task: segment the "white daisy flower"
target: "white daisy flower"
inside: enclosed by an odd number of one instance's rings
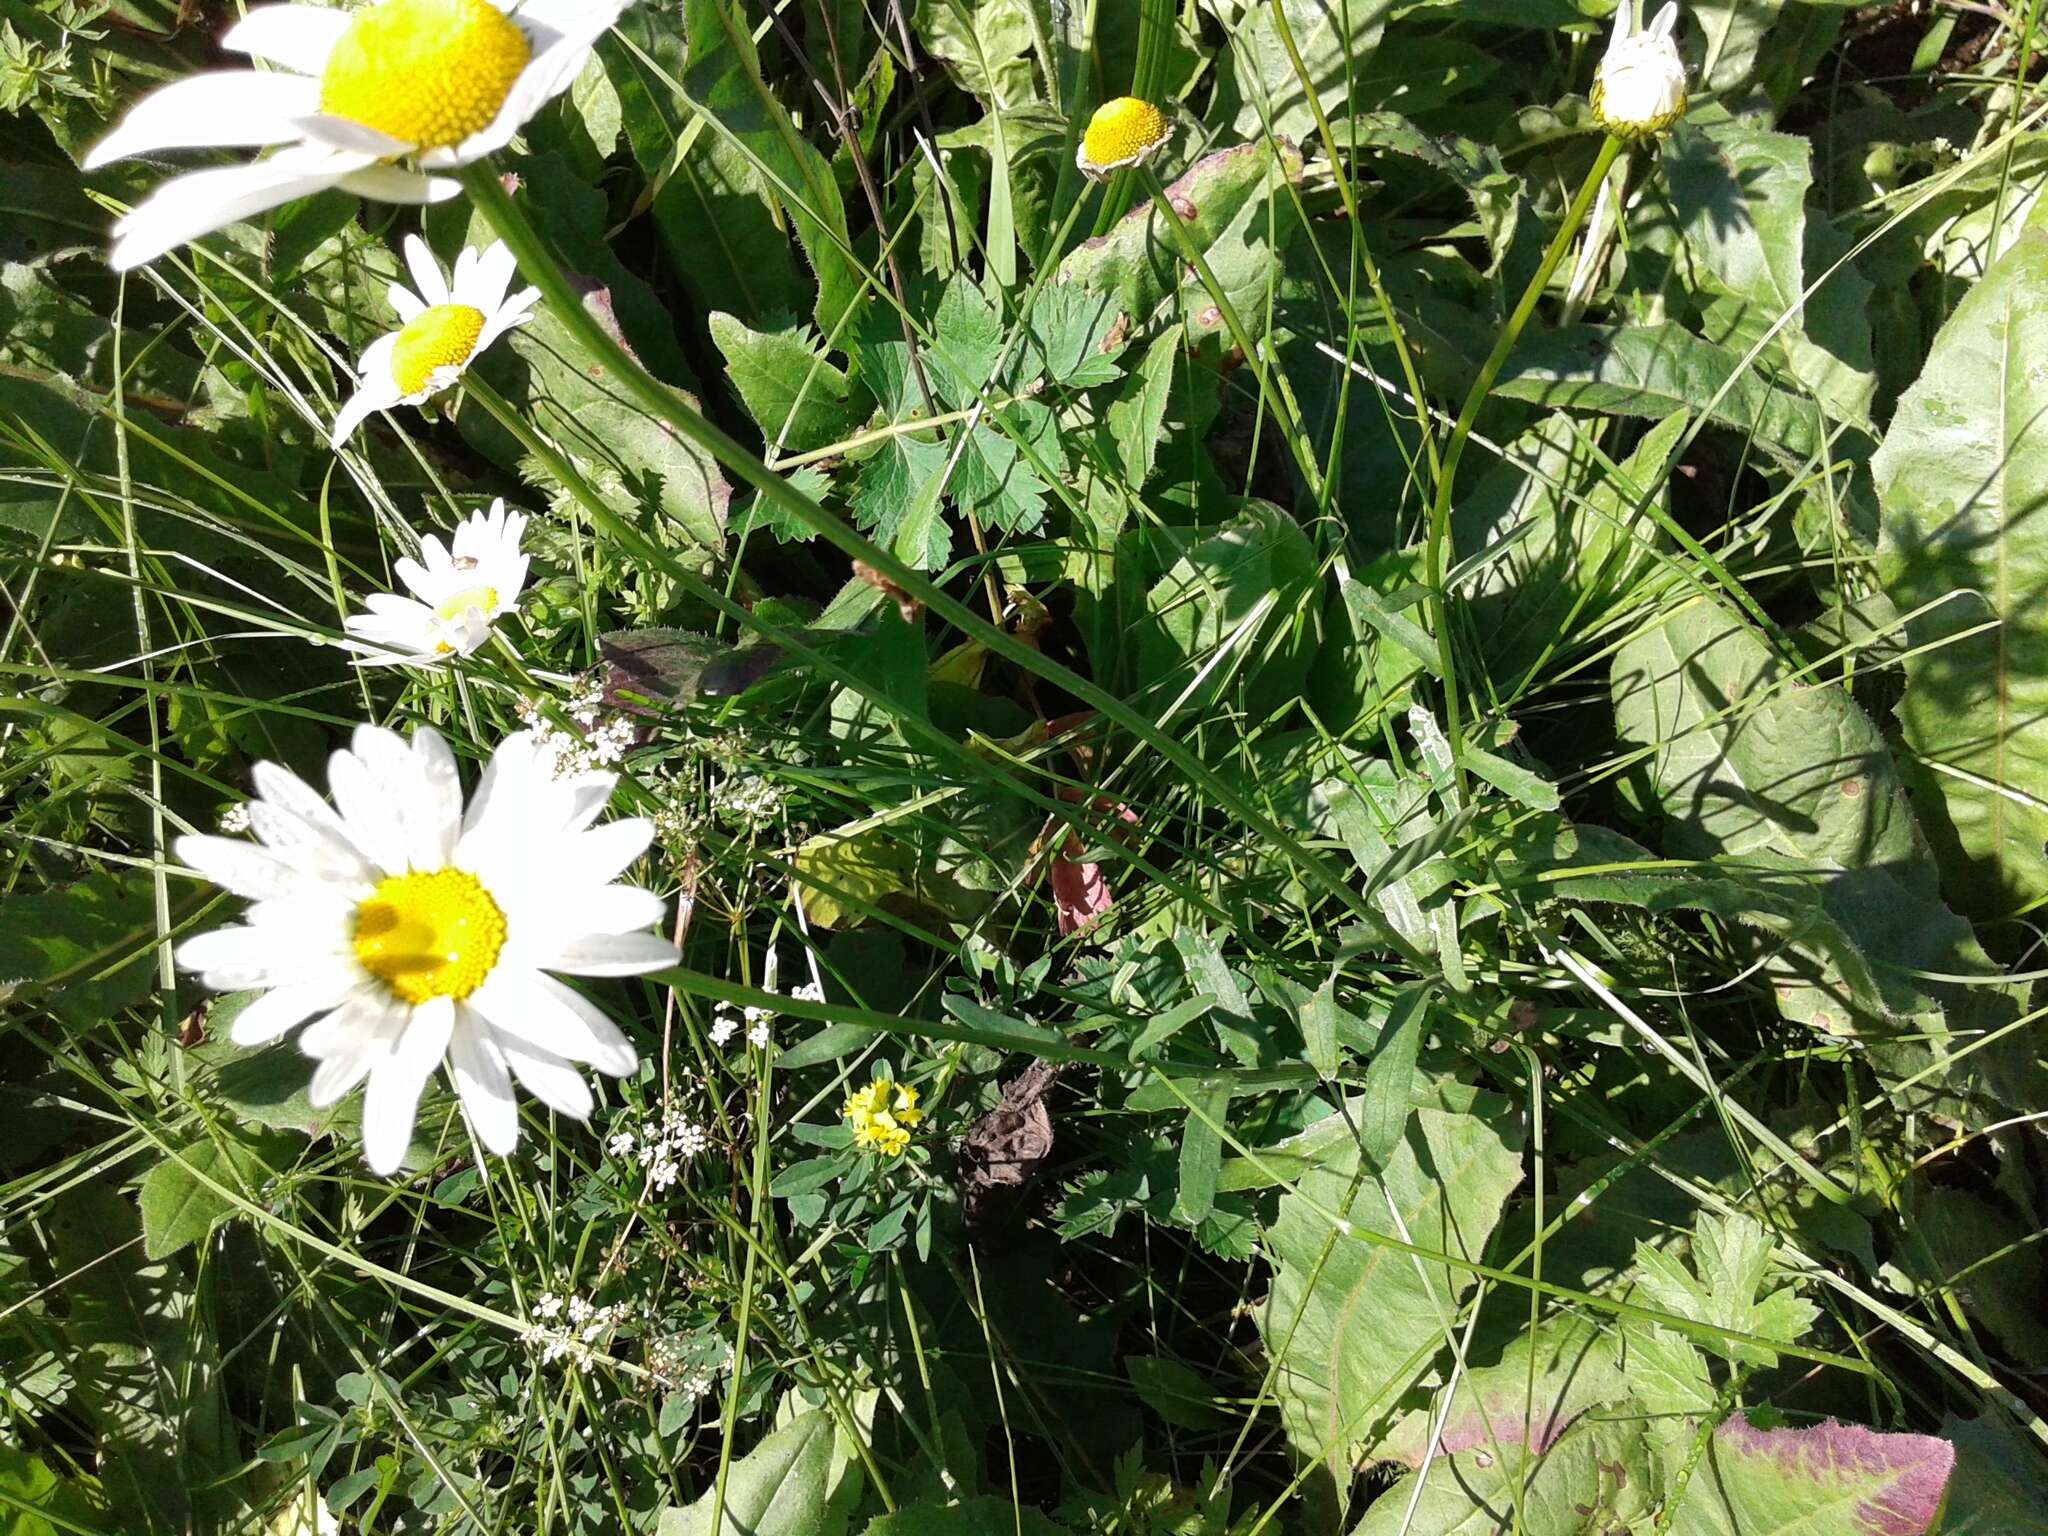
[[[1687,102],[1686,70],[1674,38],[1679,15],[1677,0],[1668,0],[1649,25],[1637,31],[1635,0],[1619,0],[1608,49],[1596,71],[1590,104],[1601,126],[1619,138],[1644,140],[1665,132],[1683,113]]]
[[[646,929],[662,918],[665,903],[653,892],[612,882],[650,844],[652,825],[641,817],[592,826],[610,799],[616,776],[598,772],[559,782],[542,770],[530,732],[511,736],[496,749],[466,809],[455,760],[440,734],[421,726],[408,743],[392,731],[364,724],[329,762],[331,805],[299,777],[275,763],[256,764],[250,814],[258,842],[199,835],[177,840],[178,858],[251,904],[242,923],[194,936],[178,947],[177,960],[216,990],[264,990],[232,1023],[234,1043],[261,1046],[311,1018],[298,1046],[319,1063],[308,1090],[314,1106],[330,1105],[367,1078],[363,1109],[364,1155],[380,1175],[396,1171],[410,1142],[420,1091],[444,1057],[464,1111],[482,1144],[503,1156],[517,1145],[519,1126],[512,1080],[559,1113],[583,1120],[594,1101],[574,1062],[620,1077],[637,1066],[634,1046],[594,1004],[550,974],[632,976],[675,963],[674,947]]]
[[[145,97],[85,159],[88,171],[125,157],[178,148],[283,146],[276,154],[252,163],[197,171],[172,179],[116,224],[110,263],[117,271],[139,266],[186,242],[303,196],[335,186],[381,202],[419,204],[453,196],[459,183],[429,173],[471,163],[504,147],[542,105],[571,86],[595,42],[621,13],[627,0],[382,0],[355,12],[301,4],[258,5],[220,39],[223,47],[275,66],[269,71],[214,71],[174,82]]]
[[[476,512],[455,528],[452,551],[434,534],[423,537],[420,561],[402,557],[393,568],[411,596],[380,592],[365,599],[369,613],[349,616],[344,622],[351,648],[363,653],[359,665],[432,664],[475,652],[489,636],[495,619],[516,610],[530,561],[520,547],[527,520],[523,513],[508,512],[501,498],[486,512]]]
[[[372,343],[358,360],[359,386],[339,412],[329,441],[337,450],[372,411],[419,404],[453,385],[471,362],[502,335],[525,320],[541,295],[531,286],[507,297],[516,259],[502,241],[482,250],[467,248],[458,256],[451,275],[446,276],[421,238],[410,234],[403,243],[406,260],[419,292],[393,282],[386,295],[403,325]]]

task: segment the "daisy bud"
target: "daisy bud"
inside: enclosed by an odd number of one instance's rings
[[[1592,110],[1603,129],[1616,137],[1637,142],[1652,139],[1669,129],[1684,113],[1687,101],[1686,71],[1673,37],[1678,19],[1677,0],[1669,0],[1645,29],[1635,29],[1635,0],[1620,0],[1609,46],[1596,72],[1591,97]]]

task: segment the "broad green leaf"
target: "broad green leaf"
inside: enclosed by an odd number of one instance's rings
[[[0,1443],[0,1536],[60,1536],[79,1529],[93,1530],[100,1527],[99,1513],[84,1488],[57,1475],[41,1458],[29,1455],[12,1444]],[[38,1511],[47,1512],[52,1518],[44,1518]]]
[[[1583,1423],[1541,1452],[1526,1452],[1519,1442],[1504,1441],[1498,1450],[1477,1447],[1438,1459],[1425,1473],[1411,1473],[1382,1492],[1350,1536],[1489,1536],[1514,1529],[1523,1536],[1609,1536],[1616,1532],[1649,1530],[1656,1503],[1653,1467],[1639,1422],[1621,1420]],[[1424,1482],[1417,1500],[1417,1480]]]
[[[280,1135],[249,1136],[224,1130],[176,1149],[145,1176],[139,1194],[146,1258],[158,1260],[209,1237],[214,1227],[234,1214],[235,1205],[205,1182],[201,1175],[260,1203],[265,1184],[293,1158],[292,1141]]]
[[[799,267],[774,193],[740,148],[702,123],[677,92],[687,66],[688,42],[672,14],[650,6],[628,6],[598,50],[622,102],[624,126],[638,163],[652,187],[652,215],[666,253],[700,309],[727,311],[752,324],[799,311],[809,299],[809,283]]]
[[[2036,597],[2048,570],[2048,530],[2039,513],[2048,495],[2048,441],[2040,426],[2048,405],[2048,231],[2029,230],[1965,298],[1939,333],[1919,381],[1903,397],[1872,466],[1882,511],[1880,573],[1886,593],[1903,614],[1938,605],[1911,621],[1906,695],[1897,712],[1908,748],[1927,765],[1915,778],[1948,893],[1969,914],[2005,913],[2048,893],[2048,736],[2037,724],[2048,707],[2048,619]]]
[[[1415,1069],[1432,988],[1425,982],[1406,987],[1396,995],[1380,1035],[1378,1046],[1368,1066],[1358,1108],[1359,1147],[1368,1167],[1382,1171],[1407,1134]]]
[[[1352,1467],[1372,1458],[1404,1395],[1442,1348],[1473,1277],[1462,1269],[1367,1241],[1366,1233],[1412,1243],[1427,1253],[1480,1262],[1507,1197],[1522,1179],[1518,1131],[1511,1119],[1419,1110],[1381,1173],[1360,1179],[1357,1148],[1339,1140],[1280,1202],[1276,1221],[1262,1244],[1274,1271],[1270,1299],[1258,1315],[1260,1332],[1277,1365],[1276,1393],[1286,1434],[1300,1456],[1327,1462],[1347,1485]],[[1322,1212],[1338,1213],[1352,1230],[1339,1232]]]
[[[1289,35],[1302,64],[1299,71],[1265,0],[1207,0],[1229,38],[1226,56],[1230,71],[1230,91],[1240,103],[1233,130],[1247,141],[1272,133],[1307,143],[1317,134],[1313,103],[1320,105],[1326,117],[1341,117],[1376,49],[1394,0],[1282,0]]]
[[[1758,1429],[1739,1416],[1716,1428],[1676,1503],[1669,1525],[1671,1536],[1927,1536],[1936,1529],[1955,1459],[1954,1446],[1928,1435],[1883,1433],[1830,1421],[1809,1428]]]
[[[1625,746],[1649,751],[1646,779],[1667,823],[1667,850],[1694,857],[1768,855],[1818,870],[1883,867],[1923,895],[1932,895],[1931,872],[1912,812],[1877,729],[1841,687],[1790,681],[1793,668],[1719,597],[1699,596],[1646,623],[1617,650],[1610,668],[1617,730]]]
[[[1582,324],[1543,333],[1520,342],[1495,384],[1496,394],[1555,407],[1664,419],[1680,409],[1706,415],[1739,433],[1753,434],[1762,448],[1799,462],[1820,449],[1824,426],[1814,404],[1768,384],[1754,368],[1740,370],[1741,354],[1691,334],[1673,323],[1612,327]]]
[[[1420,1467],[1433,1446],[1440,1455],[1527,1448],[1539,1454],[1550,1449],[1585,1412],[1629,1399],[1634,1385],[1623,1367],[1617,1333],[1608,1322],[1557,1314],[1516,1335],[1495,1361],[1472,1365],[1460,1375],[1447,1412],[1440,1398],[1404,1417],[1377,1450],[1378,1455],[1409,1467]]]
[[[1277,253],[1299,222],[1294,204],[1281,183],[1299,181],[1303,163],[1299,152],[1286,142],[1263,138],[1216,152],[1199,161],[1165,190],[1191,244],[1200,251],[1246,325],[1258,326],[1269,287],[1279,272]],[[1179,240],[1162,224],[1155,204],[1145,198],[1105,235],[1083,242],[1060,263],[1058,278],[1112,298],[1135,327],[1148,321],[1169,297],[1181,293],[1186,312],[1198,318],[1212,303],[1199,281],[1189,278]]]
[[[729,1467],[721,1519],[713,1523],[714,1490],[708,1490],[690,1506],[664,1509],[657,1527],[658,1536],[838,1536],[849,1528],[847,1516],[831,1504],[835,1430],[832,1418],[822,1410],[810,1410],[775,1430]]]
[[[1228,1429],[1235,1426],[1236,1419],[1217,1404],[1215,1390],[1200,1374],[1178,1359],[1152,1355],[1125,1355],[1121,1364],[1141,1399],[1169,1425],[1197,1431]]]
[[[1862,421],[1875,390],[1867,322],[1860,333],[1818,339],[1809,333],[1804,295],[1807,281],[1808,230],[1805,200],[1811,180],[1807,140],[1770,131],[1745,118],[1719,122],[1681,124],[1662,146],[1662,167],[1673,210],[1706,294],[1716,297],[1709,310],[1709,339],[1745,352],[1785,315],[1792,316],[1775,337],[1792,373],[1839,419]],[[1831,280],[1846,285],[1856,282],[1853,269]],[[1848,355],[1835,355],[1823,343],[1832,340]]]
[[[1222,1133],[1231,1095],[1228,1085],[1217,1085],[1194,1097],[1182,1131],[1179,1162],[1180,1183],[1174,1210],[1175,1219],[1194,1226],[1207,1218],[1214,1206],[1217,1180],[1222,1154]]]
[[[1135,636],[1136,675],[1162,700],[1176,699],[1198,673],[1206,673],[1185,707],[1215,697],[1241,667],[1258,701],[1273,709],[1295,697],[1310,658],[1305,628],[1316,578],[1315,558],[1304,531],[1287,513],[1269,503],[1253,502],[1238,519],[1197,539],[1145,596],[1148,619]]]
[[[725,0],[684,0],[683,15],[691,46],[683,82],[686,98],[705,120],[704,131],[727,139],[759,170],[761,182],[787,210],[818,281],[814,317],[821,332],[829,337],[862,297],[862,283],[853,263],[842,196],[827,159],[800,131],[784,105],[763,80],[749,28],[741,23]]]
[[[1975,1419],[1965,1420],[1951,1414],[1943,1426],[1943,1437],[1956,1447],[1956,1459],[1946,1509],[1940,1528],[1942,1536],[2034,1536],[2048,1502],[2048,1479],[2035,1441],[1998,1411],[1987,1408]]]
[[[1007,1498],[972,1497],[952,1505],[928,1504],[903,1507],[889,1514],[876,1516],[866,1527],[863,1536],[1070,1536],[1067,1530],[1036,1510]]]
[[[851,434],[865,417],[865,392],[857,402],[845,372],[828,360],[809,329],[754,330],[732,315],[713,311],[707,318],[711,336],[728,363],[728,376],[766,439],[770,460],[831,445]]]
[[[50,1003],[61,1016],[78,1022],[95,1022],[144,998],[152,984],[151,957],[157,933],[151,884],[145,875],[124,869],[98,872],[49,890],[23,889],[0,899],[0,977],[23,992],[48,987]]]

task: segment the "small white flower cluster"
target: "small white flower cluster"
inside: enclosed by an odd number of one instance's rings
[[[724,821],[736,823],[748,830],[764,829],[780,818],[787,794],[779,783],[758,773],[733,773],[714,781],[710,791],[710,805],[713,815]]]
[[[715,1006],[709,1035],[712,1045],[724,1047],[745,1026],[747,1044],[757,1048],[767,1048],[772,1042],[772,1021],[779,1016],[776,1010],[757,1005],[747,1005],[737,1008],[729,1002],[720,1002]],[[822,984],[814,981],[800,984],[790,995],[796,1001],[821,1003],[825,1000]]]
[[[647,1346],[646,1365],[656,1380],[669,1390],[683,1392],[693,1399],[700,1399],[708,1394],[731,1360],[731,1348],[725,1341],[703,1334],[681,1334],[663,1333],[651,1340]]]
[[[617,767],[634,744],[635,724],[628,714],[604,711],[602,682],[591,676],[576,683],[562,701],[564,709],[577,729],[561,729],[544,719],[540,700],[523,697],[515,707],[521,721],[534,729],[542,763],[556,779]]]
[[[710,1146],[710,1132],[706,1126],[673,1109],[660,1119],[638,1127],[623,1126],[613,1132],[606,1144],[608,1153],[617,1159],[630,1157],[646,1170],[653,1189],[666,1190],[677,1182],[683,1165],[704,1152]]]
[[[628,1308],[622,1304],[595,1305],[580,1294],[544,1291],[535,1299],[529,1311],[536,1321],[525,1336],[528,1346],[539,1351],[543,1365],[568,1357],[581,1371],[588,1372],[601,1354],[596,1345],[627,1316]]]
[[[244,834],[250,831],[251,821],[246,802],[237,802],[224,809],[219,816],[217,826],[221,835],[232,836]]]

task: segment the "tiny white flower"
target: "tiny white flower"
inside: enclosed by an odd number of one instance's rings
[[[1633,140],[1649,139],[1665,131],[1683,114],[1687,101],[1686,70],[1674,39],[1679,13],[1677,0],[1668,0],[1650,24],[1638,31],[1635,26],[1636,0],[1619,0],[1608,50],[1596,70],[1591,99],[1592,110],[1604,129],[1618,137]]]
[[[607,1153],[615,1157],[622,1157],[631,1153],[635,1146],[635,1136],[631,1130],[623,1129],[614,1133],[607,1141]]]
[[[616,783],[609,773],[556,782],[541,768],[530,732],[511,736],[497,748],[466,807],[454,755],[436,731],[420,726],[409,740],[367,724],[330,761],[331,804],[288,769],[259,762],[249,809],[257,842],[202,835],[178,839],[178,858],[250,903],[242,924],[203,932],[180,945],[176,959],[216,990],[263,990],[234,1020],[231,1038],[241,1046],[268,1044],[312,1017],[297,1041],[319,1063],[307,1091],[314,1106],[329,1106],[364,1080],[364,1155],[377,1173],[395,1172],[406,1154],[423,1085],[445,1060],[462,1107],[483,1146],[503,1156],[514,1150],[520,1129],[513,1080],[560,1114],[585,1120],[594,1102],[576,1062],[622,1077],[638,1065],[633,1045],[595,1005],[550,973],[592,976],[636,975],[674,963],[674,947],[648,929],[666,910],[659,895],[614,881],[650,844],[652,823],[636,817],[593,828]]]
[[[718,1003],[714,1010],[713,1022],[708,1033],[712,1044],[723,1047],[740,1029],[739,1020],[730,1004]]]
[[[239,835],[247,832],[251,826],[246,804],[237,803],[224,809],[218,819],[218,831],[224,835]]]
[[[476,651],[490,635],[495,620],[516,610],[530,562],[520,546],[528,522],[524,513],[508,512],[501,498],[486,512],[474,513],[454,530],[452,549],[431,533],[421,540],[421,560],[399,559],[393,568],[411,596],[381,592],[366,599],[367,613],[345,619],[350,648],[363,653],[359,665],[433,664]]]
[[[220,228],[334,186],[377,201],[405,204],[436,202],[456,194],[460,183],[432,173],[472,163],[504,147],[547,101],[570,88],[596,41],[624,10],[624,0],[380,0],[355,12],[307,4],[256,5],[220,38],[222,48],[266,62],[270,69],[207,72],[175,81],[141,100],[83,162],[88,171],[122,158],[177,148],[281,146],[276,154],[252,163],[198,170],[173,178],[117,223],[110,265],[124,271]]]
[[[405,258],[418,291],[393,282],[386,294],[402,326],[371,343],[358,361],[359,386],[337,414],[330,442],[337,450],[371,412],[421,403],[453,385],[472,361],[509,330],[525,322],[540,295],[536,288],[508,292],[517,268],[514,257],[501,240],[482,250],[466,247],[447,276],[420,237],[408,234],[404,243]]]
[[[552,1292],[542,1292],[536,1299],[531,1308],[534,1317],[544,1320],[550,1320],[559,1315],[563,1306],[563,1298]]]
[[[800,984],[791,994],[793,1000],[819,1004],[824,1002],[824,989],[820,983],[813,981]]]
[[[746,1033],[749,1044],[760,1049],[769,1046],[771,1037],[770,1024],[765,1018],[751,1026]]]

